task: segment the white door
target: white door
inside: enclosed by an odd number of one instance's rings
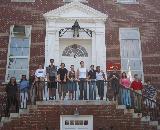
[[[91,115],[73,116],[75,115],[61,115],[60,119],[61,121],[59,122],[61,122],[60,126],[60,130],[93,130],[93,116]]]
[[[75,70],[80,67],[80,61],[84,61],[86,69],[87,67],[88,69],[91,63],[91,49],[92,45],[91,44],[91,40],[61,40],[60,43],[60,62],[66,63],[65,64],[67,69],[70,69],[70,66],[73,65],[75,66]]]

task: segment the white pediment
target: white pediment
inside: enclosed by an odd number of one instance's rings
[[[100,12],[100,11],[94,9],[90,7],[79,2],[77,2],[75,1],[60,7],[54,10],[52,10],[44,14],[44,18],[45,16],[46,20],[53,19],[63,19],[61,18],[66,19],[96,19],[105,21],[107,19],[108,15]]]

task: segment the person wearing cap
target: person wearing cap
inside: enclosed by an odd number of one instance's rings
[[[47,68],[46,66],[47,79],[49,91],[49,99],[52,100],[56,99],[56,94],[57,84],[56,79],[57,81],[57,68],[54,64],[54,59],[50,59],[50,64]]]
[[[60,99],[64,100],[64,99],[66,95],[67,89],[67,84],[66,86],[67,80],[67,75],[68,71],[65,67],[65,64],[63,63],[61,63],[61,68],[59,68],[57,74],[58,84],[59,98]]]
[[[117,69],[114,65],[113,70],[109,75],[108,78],[111,84],[112,89],[113,89],[114,95],[114,99],[116,102],[119,91],[119,81],[120,77],[117,71]]]
[[[71,69],[68,73],[67,77],[68,79],[68,84],[69,98],[71,100],[76,99],[76,94],[77,86],[76,77],[76,73],[74,69],[74,65],[71,65],[70,69]],[[74,94],[75,92],[75,96]]]
[[[90,67],[90,71],[88,72],[89,86],[89,100],[96,100],[96,71],[94,69],[94,65],[91,65]]]

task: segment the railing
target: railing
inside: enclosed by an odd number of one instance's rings
[[[150,120],[154,121],[158,121],[160,124],[160,103],[157,101],[149,98],[143,95],[143,90],[141,95],[140,93],[139,93],[127,88],[125,88],[122,86],[119,87],[119,92],[118,96],[119,96],[118,104],[121,105],[126,105],[127,108],[133,108],[136,114],[137,113],[142,113],[142,117],[146,117],[146,120],[149,116]]]
[[[38,81],[36,82],[35,82],[31,88],[31,89],[24,91],[19,91],[18,98],[19,104],[19,108],[24,109],[26,109],[28,104],[35,104],[37,100],[38,101],[57,100],[103,100],[110,101],[116,99],[119,105],[126,105],[127,110],[128,109],[134,109],[136,113],[142,113],[142,116],[146,118],[150,116],[150,119],[154,121],[160,121],[160,104],[156,101],[142,95],[130,89],[120,86],[118,88],[118,92],[116,96],[116,98],[114,98],[114,94],[111,87],[109,82],[107,81],[100,81],[102,82],[94,81],[80,81],[72,82],[72,87],[67,84],[64,84],[60,82],[56,82],[56,85],[54,84],[56,88],[49,88],[50,84],[54,83],[55,82]],[[4,116],[4,110],[2,111],[1,109],[1,116]],[[99,85],[98,87],[96,86]]]

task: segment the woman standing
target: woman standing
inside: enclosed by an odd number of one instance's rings
[[[100,70],[100,66],[97,66],[96,69],[96,78],[97,82],[98,94],[100,98],[100,100],[103,100],[104,94],[104,80],[106,80],[104,72]]]
[[[27,108],[28,95],[29,89],[29,82],[26,78],[26,75],[22,75],[22,78],[20,82],[20,95],[21,109],[26,108]]]
[[[77,85],[76,80],[76,76],[74,68],[74,64],[73,66],[72,64],[70,68],[72,69],[68,72],[68,84],[69,98],[71,100],[73,100],[73,98],[76,99],[76,95]],[[74,94],[75,92],[75,96]]]
[[[7,98],[6,111],[6,116],[9,116],[9,111],[12,105],[15,105],[16,109],[16,111],[17,113],[19,109],[18,104],[17,94],[18,92],[18,87],[16,82],[16,78],[15,77],[11,77],[9,82],[6,87]]]
[[[128,77],[127,79],[127,76],[125,72],[123,72],[121,76],[120,83],[122,86],[123,87],[125,88],[122,88],[121,95],[121,100],[122,104],[128,106],[126,107],[131,107],[131,103],[130,90],[129,90],[131,82],[130,81]]]
[[[44,70],[41,64],[40,64],[38,69],[36,70],[35,74],[36,88],[36,96],[37,100],[43,100],[43,92],[45,84],[45,79],[46,75],[45,68]]]

